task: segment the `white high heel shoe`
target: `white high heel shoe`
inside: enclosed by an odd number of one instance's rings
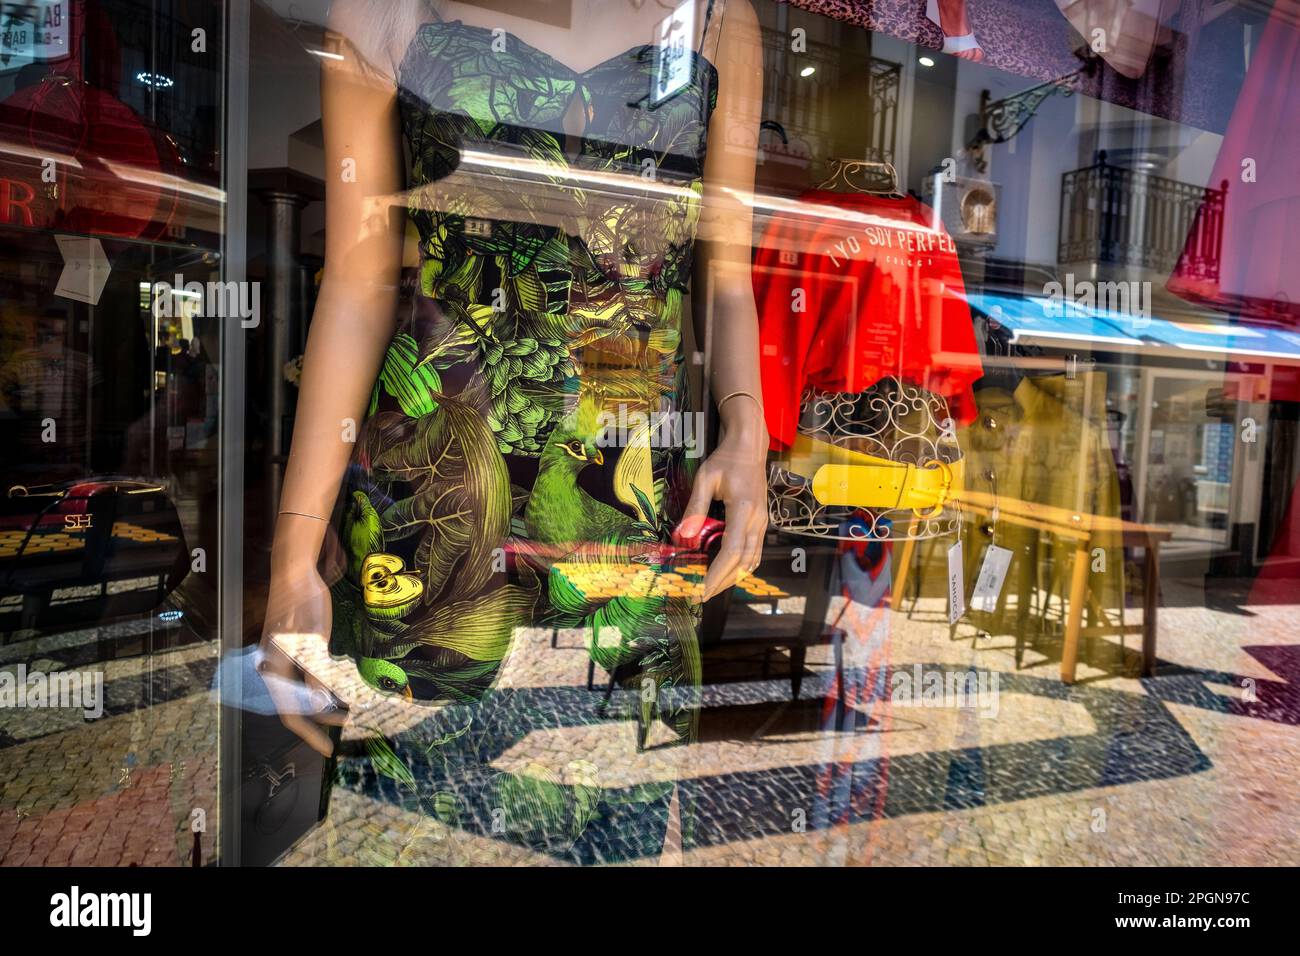
[[[979,50],[982,54],[982,48],[973,33],[951,36],[945,34],[943,43],[942,52],[946,54],[955,54]],[[926,17],[942,30],[938,0],[927,0]]]

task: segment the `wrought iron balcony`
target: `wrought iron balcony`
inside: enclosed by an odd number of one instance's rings
[[[1186,252],[1182,273],[1189,277],[1211,281],[1218,280],[1221,253],[1224,205],[1228,184],[1225,179],[1219,188],[1206,188],[1140,171],[1108,164],[1103,150],[1095,165],[1063,174],[1062,183],[1058,256],[1059,264],[1091,262],[1140,267],[1168,275]]]

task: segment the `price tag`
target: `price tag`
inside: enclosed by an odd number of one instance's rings
[[[949,624],[955,624],[966,611],[964,590],[962,544],[959,540],[947,551],[949,606]]]
[[[995,612],[999,594],[1004,582],[1013,554],[1011,550],[995,545],[990,545],[985,554],[971,599],[971,606],[974,610],[989,613]]]
[[[656,31],[657,56],[653,90],[651,100],[653,105],[657,105],[672,96],[686,85],[690,80],[695,30],[695,0],[684,0],[670,15],[661,21]]]
[[[64,261],[64,267],[56,284],[55,295],[96,306],[112,269],[99,238],[58,235],[54,238]]]

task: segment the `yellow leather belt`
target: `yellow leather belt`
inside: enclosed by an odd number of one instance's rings
[[[936,459],[919,466],[870,455],[799,434],[781,465],[791,472],[811,479],[813,495],[823,505],[858,507],[873,509],[911,509],[918,517],[934,517],[941,513],[946,504],[957,499],[963,489],[963,461],[946,463]]]

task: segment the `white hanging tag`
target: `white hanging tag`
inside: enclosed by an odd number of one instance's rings
[[[98,238],[58,235],[55,240],[64,261],[64,266],[56,285],[54,295],[97,306],[111,270],[111,265]]]
[[[973,610],[990,613],[996,610],[997,601],[1007,573],[1013,553],[1011,550],[995,545],[990,545],[985,554],[971,599],[971,606]]]
[[[656,105],[669,98],[686,85],[690,80],[695,30],[695,0],[684,0],[670,15],[660,22],[656,30],[656,42],[657,52],[652,103]]]
[[[954,624],[962,617],[966,609],[964,591],[962,545],[959,539],[947,552],[948,573],[949,611],[949,623]]]

